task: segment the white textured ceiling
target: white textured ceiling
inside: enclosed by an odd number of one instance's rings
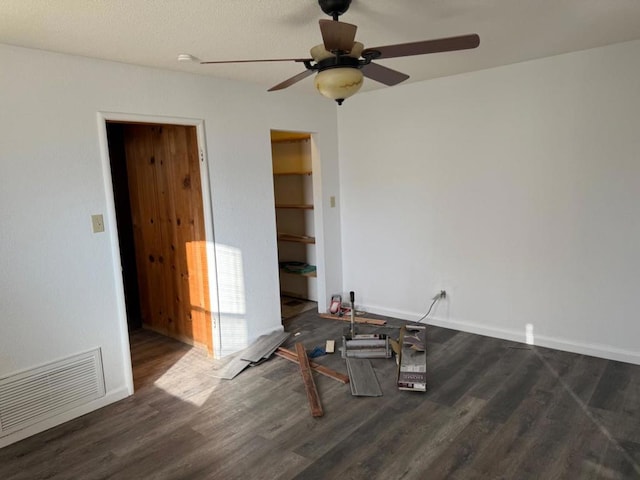
[[[258,83],[266,89],[303,70],[299,63],[268,63],[216,65],[177,62],[177,54],[189,53],[203,60],[211,60],[307,57],[309,48],[321,42],[317,20],[325,17],[315,0],[0,0],[0,43],[8,44]],[[481,42],[479,49],[379,61],[384,65],[410,75],[410,82],[513,63],[640,38],[640,0],[353,0],[351,8],[340,20],[359,25],[356,39],[370,47],[472,33],[480,34]],[[291,88],[313,93],[312,80],[308,78]],[[390,88],[369,80],[363,89]]]

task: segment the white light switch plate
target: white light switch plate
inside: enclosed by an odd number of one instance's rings
[[[99,215],[92,215],[91,217],[92,225],[92,229],[93,233],[99,233],[104,232],[105,228],[104,229],[104,224],[103,215],[97,214]]]

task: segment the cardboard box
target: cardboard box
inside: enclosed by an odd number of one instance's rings
[[[422,325],[406,325],[401,328],[399,341],[400,347],[400,355],[398,359],[398,372],[397,385],[400,390],[417,391],[426,391],[426,326]]]

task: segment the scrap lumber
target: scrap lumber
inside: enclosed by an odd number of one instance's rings
[[[249,366],[255,366],[271,356],[277,348],[289,338],[290,333],[286,332],[274,332],[271,334],[261,336],[249,347],[227,362],[220,368],[211,373],[211,377],[231,380]]]
[[[326,342],[325,349],[326,353],[334,353],[335,351],[335,340],[326,340]]]
[[[266,358],[289,338],[290,333],[281,331],[277,331],[270,334],[261,336],[248,348],[243,351],[240,356],[241,359],[251,362],[259,362],[262,358]]]
[[[230,380],[234,378],[246,368],[250,365],[251,362],[240,359],[238,356],[227,362],[222,368],[212,371],[211,376],[215,378],[220,378]]]
[[[344,384],[349,383],[349,378],[348,376],[335,371],[325,366],[318,364],[314,362],[309,362],[312,369],[318,373],[338,381]],[[298,357],[296,353],[283,347],[279,347],[274,354],[276,355],[293,362],[298,364]]]
[[[319,395],[315,384],[307,355],[303,344],[297,342],[295,346],[302,377],[304,382],[311,413],[313,417],[318,417],[323,416],[323,410],[320,401]]]
[[[362,317],[355,317],[353,322],[358,323],[376,325],[381,326],[387,324],[386,320],[377,319]],[[350,322],[350,317],[342,317],[334,315],[328,314],[318,314],[322,318]]]

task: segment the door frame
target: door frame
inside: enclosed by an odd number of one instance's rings
[[[205,233],[211,314],[214,357],[219,359],[222,341],[219,325],[219,303],[213,219],[213,207],[205,139],[204,120],[200,119],[129,113],[99,111],[97,114],[99,143],[101,156],[106,204],[106,225],[112,252],[117,308],[117,323],[119,330],[125,368],[125,378],[130,396],[134,391],[133,376],[125,302],[124,285],[117,227],[113,185],[108,145],[107,122],[112,121],[127,123],[164,124],[191,126],[196,127],[197,144],[199,159]]]

